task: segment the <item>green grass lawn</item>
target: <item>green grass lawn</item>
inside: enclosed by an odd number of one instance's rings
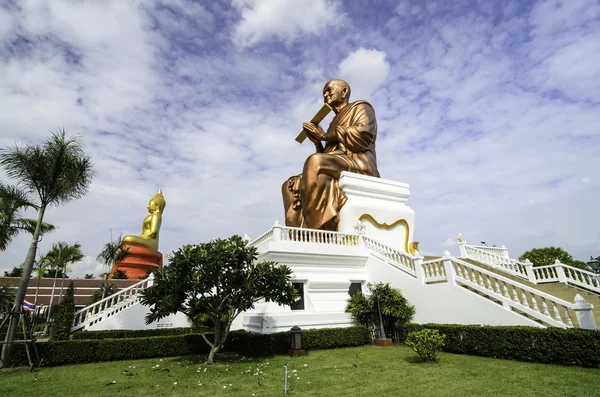
[[[44,368],[31,372],[24,368],[5,370],[0,373],[0,397],[56,396],[205,396],[224,395],[247,396],[283,396],[284,363],[289,360],[289,395],[306,396],[516,396],[600,396],[600,369],[534,364],[505,360],[439,353],[439,363],[423,363],[415,360],[416,354],[406,347],[382,348],[367,345],[366,347],[313,351],[307,356],[293,358],[281,356],[265,359],[250,359],[235,355],[219,356],[220,363],[209,368],[203,365],[203,356],[137,360]]]

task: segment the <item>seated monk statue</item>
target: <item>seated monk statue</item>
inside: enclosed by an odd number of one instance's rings
[[[282,185],[282,192],[287,226],[336,231],[339,221],[339,213],[347,198],[339,187],[338,180],[342,171],[346,171],[370,176],[379,177],[376,161],[375,143],[377,134],[377,124],[374,109],[368,102],[360,100],[349,104],[351,89],[347,82],[340,80],[331,80],[325,86],[323,92],[324,102],[331,106],[335,115],[326,133],[319,124],[303,123],[303,127],[309,139],[315,144],[316,152],[308,157],[305,162],[302,174],[290,178]]]
[[[158,250],[159,242],[159,232],[162,220],[162,214],[166,205],[166,202],[162,193],[162,189],[159,189],[155,196],[150,201],[147,207],[150,214],[146,216],[142,224],[142,234],[139,236],[130,235],[126,236],[121,240],[125,244],[130,244],[145,247],[154,250]]]

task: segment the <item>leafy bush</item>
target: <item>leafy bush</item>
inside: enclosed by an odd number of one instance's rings
[[[126,338],[100,339],[38,342],[37,346],[46,365],[57,365],[105,361],[199,354],[208,354],[210,349],[200,334],[189,333],[180,335]],[[228,341],[222,350],[239,352],[247,355],[260,356],[287,353],[290,347],[290,336],[288,332],[282,332],[270,334],[259,334],[237,330],[231,332]],[[358,346],[370,343],[370,332],[364,327],[356,327],[308,330],[304,331],[303,338],[305,349],[323,349],[348,346]],[[23,344],[15,345],[15,351],[13,357],[13,365],[24,365],[28,362]],[[93,332],[81,332],[77,334],[98,336],[102,333],[106,335],[118,335],[118,331],[97,331]],[[191,329],[179,328],[178,331],[184,332]],[[205,334],[211,342],[212,334]],[[150,330],[144,331],[168,331],[164,330]],[[132,334],[136,331],[124,331]]]
[[[91,331],[82,331],[76,332],[72,335],[72,339],[80,340],[103,339],[132,338],[140,338],[158,336],[168,336],[189,334],[194,333],[198,333],[205,330],[188,327],[186,328],[168,328],[156,329],[134,330],[113,330]]]
[[[446,336],[445,346],[442,351],[453,353],[508,359],[531,362],[560,364],[565,365],[579,365],[587,367],[600,367],[600,332],[581,329],[544,328],[520,326],[489,326],[442,324],[408,324],[405,329],[407,333],[424,329],[435,329]]]
[[[50,331],[50,338],[53,340],[69,340],[72,323],[73,324],[75,308],[74,303],[74,285],[72,281],[53,315],[52,325]]]
[[[438,330],[430,329],[422,329],[424,330],[409,333],[405,341],[406,345],[418,354],[423,360],[430,361],[435,361],[438,353],[444,345],[446,337],[445,335],[440,334]]]
[[[376,292],[378,296],[385,331],[387,335],[399,340],[402,328],[412,320],[415,314],[415,307],[408,302],[403,296],[400,290],[392,287],[388,284],[369,285],[370,295],[366,296],[359,292],[350,297],[345,311],[350,314],[361,324],[366,326],[371,330],[373,337],[378,337],[380,328]]]

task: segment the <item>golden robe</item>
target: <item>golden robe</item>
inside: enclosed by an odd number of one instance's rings
[[[357,101],[347,105],[335,116],[327,130],[327,134],[336,134],[337,142],[327,142],[322,153],[314,153],[306,160],[302,174],[291,177],[282,185],[282,192],[287,226],[327,230],[336,230],[339,222],[339,213],[347,198],[339,186],[338,181],[342,171],[347,171],[370,176],[379,177],[376,161],[375,143],[377,134],[377,123],[373,107],[367,101]],[[343,127],[341,132],[336,130],[338,126]]]

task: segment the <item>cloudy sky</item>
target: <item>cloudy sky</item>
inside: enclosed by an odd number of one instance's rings
[[[303,121],[309,120],[322,103],[322,86],[330,78],[344,78],[352,85],[353,98],[371,101],[379,119],[378,160],[382,177],[411,184],[409,204],[417,213],[416,237],[425,253],[440,254],[446,249],[459,254],[452,241],[461,231],[471,243],[506,244],[514,258],[529,248],[558,244],[579,259],[600,255],[600,9],[598,0],[532,1],[508,0],[370,1],[307,0],[135,1],[0,0],[0,147],[21,143],[40,143],[60,127],[80,135],[99,172],[85,199],[49,209],[45,220],[59,229],[43,238],[40,248],[45,253],[54,241],[80,242],[87,259],[74,267],[73,276],[105,271],[94,259],[111,234],[139,234],[148,201],[161,186],[167,201],[161,233],[161,251],[166,254],[184,244],[245,233],[254,238],[284,219],[280,193],[282,181],[301,171],[304,159],[314,150],[311,144],[298,145],[294,140]],[[23,262],[31,236],[21,235],[0,256],[0,272]]]

